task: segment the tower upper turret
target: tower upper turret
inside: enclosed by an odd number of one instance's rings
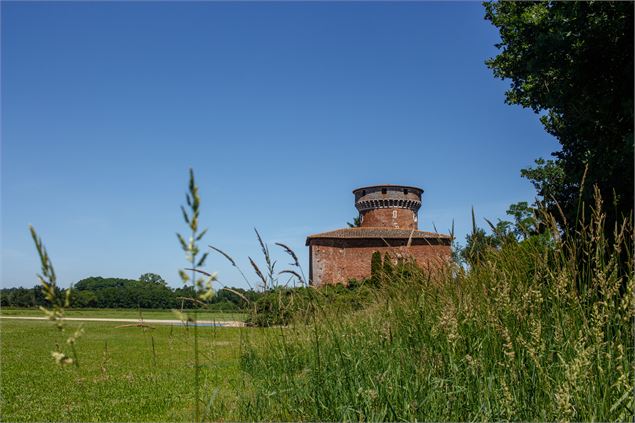
[[[355,205],[360,214],[361,222],[361,227],[383,227],[405,229],[418,229],[418,211],[421,206],[421,197],[423,190],[417,187],[397,185],[375,185],[356,189],[352,192],[355,196]]]

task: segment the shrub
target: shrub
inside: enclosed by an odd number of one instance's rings
[[[339,284],[326,286],[318,288],[311,287],[289,288],[277,288],[266,292],[256,301],[252,315],[248,318],[247,323],[256,326],[266,327],[270,326],[287,325],[293,322],[308,322],[311,317],[310,309],[317,306],[324,309],[328,309],[338,313],[345,313],[362,309],[373,301],[374,295],[372,286],[364,281],[360,282],[353,280],[347,285]]]

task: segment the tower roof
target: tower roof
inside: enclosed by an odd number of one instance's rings
[[[375,227],[359,227],[355,228],[349,228],[339,229],[327,232],[320,233],[308,236],[305,245],[309,245],[310,240],[315,239],[405,239],[421,239],[452,240],[449,235],[432,232],[421,231],[412,229],[399,229]]]
[[[357,188],[352,191],[354,195],[358,191],[386,188],[399,189],[406,189],[416,191],[421,194],[425,191],[418,187],[405,185],[387,184],[381,184],[379,185],[373,185],[361,187]]]

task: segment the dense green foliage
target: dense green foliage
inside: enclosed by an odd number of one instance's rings
[[[168,286],[159,275],[149,273],[143,275],[137,280],[114,278],[90,277],[77,282],[71,291],[70,303],[73,308],[128,308],[161,309],[180,308],[183,298],[192,298],[196,297],[195,289],[190,286],[174,289]],[[239,296],[242,295],[250,301],[255,301],[261,294],[251,290],[246,290],[239,288],[232,288],[233,292],[222,289],[206,301],[206,305],[188,303],[187,307],[203,307],[218,311],[241,311],[249,308],[249,303]],[[30,307],[47,306],[48,304],[40,286],[32,288],[8,288],[0,290],[0,305],[7,307]]]
[[[312,310],[316,307],[337,313],[346,314],[361,310],[377,301],[379,293],[377,288],[385,284],[390,284],[396,279],[400,280],[412,273],[420,272],[413,261],[399,260],[386,253],[383,259],[379,252],[374,252],[371,257],[371,276],[362,280],[351,279],[345,284],[330,284],[316,288],[311,286],[294,288],[281,287],[270,290],[259,297],[255,303],[247,322],[250,325],[265,327],[283,325],[287,325],[291,323],[310,323],[314,317]]]
[[[161,282],[145,282],[141,280],[131,280],[112,278],[105,279],[98,277],[80,280],[75,286],[71,296],[73,307],[124,308],[169,308],[177,306],[175,297],[177,293]]]
[[[563,149],[554,153],[555,161],[536,160],[536,168],[525,169],[522,174],[533,182],[543,203],[560,223],[577,221],[579,199],[588,209],[593,203],[593,186],[598,185],[606,204],[616,204],[607,208],[607,234],[612,231],[614,223],[629,215],[633,206],[633,97],[634,91],[633,40],[634,2],[562,2],[558,1],[530,2],[485,2],[486,18],[499,29],[501,41],[497,46],[502,52],[486,62],[496,77],[511,80],[511,86],[506,95],[506,102],[529,108],[541,115],[540,119],[548,133],[556,137]]]
[[[362,309],[374,299],[373,288],[367,284],[352,281],[346,286],[342,284],[328,285],[319,289],[319,295],[314,287],[286,288],[278,288],[268,291],[257,300],[252,315],[246,322],[252,325],[265,327],[277,325],[287,325],[293,321],[307,321],[311,315],[307,313],[308,308],[318,303],[322,307],[336,310],[342,313],[347,313]]]
[[[485,250],[482,259],[467,270],[457,266],[431,280],[422,272],[396,273],[376,290],[375,301],[356,313],[345,313],[323,306],[329,301],[314,301],[308,307],[310,324],[301,323],[278,329],[260,342],[253,342],[244,349],[242,368],[249,374],[251,388],[241,397],[240,420],[309,421],[412,421],[573,420],[625,421],[633,418],[634,335],[633,320],[635,313],[633,294],[632,227],[629,221],[616,230],[611,243],[604,237],[604,215],[596,209],[591,222],[582,222],[570,231],[577,235],[562,239],[555,223],[544,235],[532,236]],[[588,261],[578,261],[580,255],[588,257]],[[628,262],[620,262],[624,253]]]
[[[495,224],[489,220],[485,219],[490,226],[491,232],[487,233],[484,229],[479,227],[476,222],[476,218],[474,210],[472,210],[472,232],[466,236],[466,245],[461,248],[457,246],[456,260],[473,266],[484,260],[485,260],[488,250],[500,248],[508,243],[515,243],[532,237],[541,236],[547,227],[542,218],[545,213],[529,206],[527,202],[519,202],[510,206],[506,213],[514,220],[512,221],[499,219]]]
[[[361,226],[361,215],[354,218],[352,222],[347,222],[347,226],[350,228],[362,227]]]
[[[38,286],[39,287],[27,288],[20,287],[10,288],[6,288],[0,289],[0,306],[5,307],[35,307],[47,305],[42,288]]]

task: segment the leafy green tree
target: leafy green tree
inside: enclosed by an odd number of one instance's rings
[[[511,80],[511,87],[506,93],[506,102],[531,109],[538,114],[547,132],[555,137],[561,145],[561,151],[555,152],[553,161],[537,160],[536,167],[523,170],[522,175],[532,181],[543,203],[555,217],[571,222],[578,217],[579,199],[588,207],[593,204],[593,184],[598,186],[606,204],[615,204],[608,217],[607,228],[612,228],[615,220],[631,212],[633,205],[633,2],[562,2],[558,1],[530,2],[497,1],[484,3],[486,13],[484,17],[499,29],[501,42],[496,45],[501,53],[485,62],[497,78]],[[556,201],[562,209],[563,219],[557,209]]]
[[[156,278],[142,278],[138,281],[117,278],[89,277],[76,283],[70,295],[70,302],[74,308],[92,307],[107,308],[134,308],[172,309],[181,305],[181,298],[194,298],[196,294],[196,289],[190,285],[174,289],[162,283]],[[211,310],[226,311],[246,310],[263,294],[252,290],[246,290],[239,288],[230,288],[230,290],[219,290],[217,294],[210,299]],[[52,305],[39,286],[31,288],[10,288],[0,289],[0,305],[4,307],[35,307]],[[189,303],[187,308],[197,308],[202,307],[200,303]],[[64,295],[63,290],[56,286],[56,295]]]
[[[358,216],[353,219],[353,222],[347,222],[348,227],[351,228],[361,227],[361,216]]]
[[[489,226],[491,231],[489,234],[483,229],[477,226],[474,210],[472,210],[472,232],[466,236],[466,246],[459,251],[459,257],[472,267],[485,259],[489,250],[498,249],[509,243],[522,242],[540,234],[542,228],[542,224],[536,215],[537,211],[526,202],[520,202],[511,205],[506,212],[507,215],[513,218],[513,222],[499,219],[495,224],[489,220],[485,219]]]
[[[18,288],[10,288],[3,291],[3,298],[2,305],[17,307],[33,307],[45,304],[42,300],[38,304],[36,294],[37,292],[41,292],[41,288],[33,288],[29,289],[20,287]]]
[[[514,219],[511,230],[516,237],[523,240],[528,238],[541,232],[542,225],[538,217],[536,208],[529,206],[528,202],[521,202],[510,205],[510,206],[506,213]]]
[[[484,229],[480,228],[474,228],[472,232],[466,236],[466,245],[461,252],[461,256],[470,266],[474,266],[485,259],[485,256],[488,249],[493,247],[491,237],[487,235]]]
[[[230,303],[238,308],[244,308],[248,307],[249,303],[244,300],[243,297],[250,301],[255,301],[255,298],[249,293],[254,291],[249,291],[239,288],[230,288],[231,290],[222,289],[217,292],[214,296],[210,302],[213,304],[224,303]]]
[[[167,283],[160,275],[152,273],[145,273],[139,277],[139,281],[142,282],[158,284],[160,285],[167,286]]]
[[[97,296],[94,292],[85,290],[80,291],[78,290],[71,290],[71,303],[74,308],[93,307],[97,306],[98,302]]]
[[[541,198],[538,202],[540,206],[552,211],[556,208],[556,199],[559,198],[559,194],[565,183],[565,177],[563,168],[554,160],[545,160],[542,158],[535,159],[535,167],[526,168],[521,170],[521,176],[529,180],[532,184]]]
[[[74,286],[74,290],[87,290],[98,291],[102,289],[109,288],[115,288],[124,286],[128,280],[124,279],[114,278],[90,277],[81,280],[77,282]]]

